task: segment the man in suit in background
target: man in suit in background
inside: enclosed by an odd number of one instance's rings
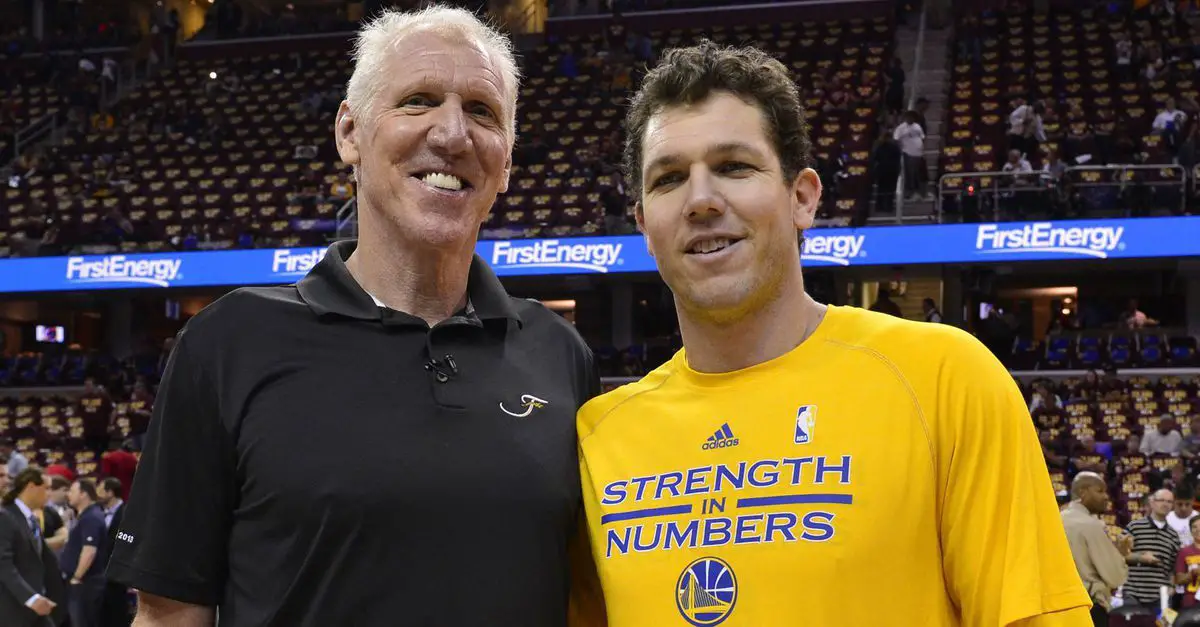
[[[13,478],[12,487],[3,499],[3,509],[0,513],[0,625],[7,627],[53,627],[64,623],[66,606],[65,589],[54,554],[47,545],[36,513],[44,508],[47,500],[48,484],[40,468],[28,467]]]
[[[115,545],[117,532],[120,527],[124,509],[124,502],[120,496],[125,493],[120,479],[111,476],[105,478],[97,485],[98,503],[102,508],[108,528],[106,541],[102,548],[104,563],[107,563]],[[106,582],[102,600],[101,619],[104,627],[129,627],[132,617],[127,586],[110,580]]]

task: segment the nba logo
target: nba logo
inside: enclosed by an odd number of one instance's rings
[[[800,406],[797,411],[795,424],[794,441],[795,444],[807,444],[812,440],[817,410],[816,405]]]

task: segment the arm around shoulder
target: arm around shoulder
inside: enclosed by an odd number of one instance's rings
[[[138,596],[138,609],[137,614],[131,627],[213,627],[215,623],[215,608],[184,603],[163,597],[139,591]]]

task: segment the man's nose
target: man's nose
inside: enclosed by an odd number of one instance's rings
[[[427,137],[430,148],[451,155],[461,154],[470,147],[470,139],[468,125],[461,101],[457,98],[447,98],[433,113],[434,117],[433,124],[428,133]]]
[[[705,165],[697,165],[692,168],[686,186],[687,194],[684,207],[686,219],[701,221],[719,216],[725,212],[725,202],[717,190],[711,173]]]

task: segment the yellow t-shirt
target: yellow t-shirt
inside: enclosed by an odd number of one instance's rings
[[[1003,366],[975,338],[950,326],[907,321],[854,308],[831,307],[816,332],[796,349],[771,361],[728,374],[702,374],[689,369],[683,351],[642,380],[592,400],[580,410],[578,421],[583,489],[590,538],[611,627],[845,625],[997,627],[1003,625],[1090,625],[1089,599],[1074,566],[1033,424],[1019,391]]]

